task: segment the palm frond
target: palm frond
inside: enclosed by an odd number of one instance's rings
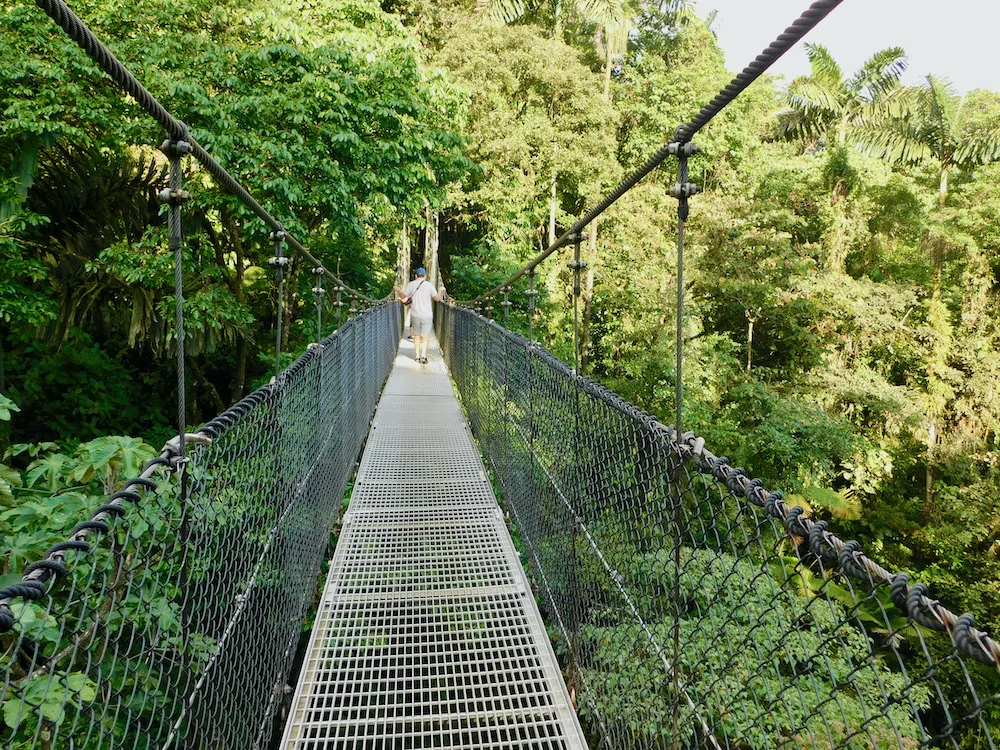
[[[899,85],[899,79],[906,70],[908,62],[904,49],[897,47],[892,47],[877,52],[869,58],[848,82],[847,87],[852,93],[865,99],[871,101]]]
[[[948,79],[933,75],[928,75],[925,92],[928,111],[934,119],[945,125],[953,134],[957,129],[957,122],[961,103],[961,99]]]
[[[842,113],[843,105],[838,89],[832,89],[811,77],[800,77],[793,80],[789,86],[787,96],[789,105],[812,115],[818,115],[834,117]]]
[[[622,0],[578,0],[577,6],[582,16],[590,21],[607,27],[620,25],[625,22],[625,13]]]
[[[851,141],[863,152],[896,164],[917,164],[937,155],[923,130],[923,124],[916,118],[888,118],[878,121],[870,121],[861,124],[851,130]]]
[[[788,107],[776,113],[774,117],[777,136],[785,140],[808,141],[817,141],[825,134],[825,123],[818,118],[811,117],[800,109],[792,107]]]
[[[843,72],[826,47],[821,44],[804,44],[811,69],[810,78],[820,85],[830,90],[843,90]]]
[[[962,134],[954,156],[955,162],[959,164],[972,165],[978,165],[1000,160],[1000,127],[977,130]]]
[[[501,23],[512,23],[528,13],[529,7],[525,0],[477,0],[476,8],[477,12],[490,21]]]

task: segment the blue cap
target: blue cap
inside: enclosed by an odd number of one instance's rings
[[[417,277],[418,276],[426,276],[426,271],[423,267],[419,267],[416,272]]]

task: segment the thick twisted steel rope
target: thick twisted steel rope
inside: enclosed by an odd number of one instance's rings
[[[766,492],[760,480],[749,477],[743,469],[730,466],[727,458],[717,457],[704,448],[704,439],[686,432],[680,442],[683,450],[693,457],[699,468],[723,483],[736,495],[741,495],[782,523],[790,535],[803,538],[817,557],[828,557],[844,574],[873,586],[886,585],[891,587],[893,601],[915,621],[929,629],[949,632],[957,648],[966,655],[981,663],[1000,668],[1000,644],[973,626],[974,617],[970,614],[957,615],[926,595],[927,588],[924,584],[908,585],[909,579],[906,574],[891,572],[861,552],[859,543],[853,541],[845,542],[828,530],[826,522],[816,522],[804,515],[801,507],[787,505],[780,492]],[[675,431],[671,428],[659,426],[669,432],[672,441]]]
[[[286,242],[315,267],[323,267],[322,263],[306,249],[304,245],[289,234],[282,224],[273,216],[188,133],[187,126],[171,114],[74,12],[63,0],[36,0],[36,4],[65,31],[68,36],[125,92],[134,98],[139,105],[164,128],[170,138],[174,140],[185,140],[190,143],[192,156],[211,174],[221,188],[233,195],[256,215],[273,231],[286,231]],[[367,300],[376,301],[364,293],[350,287],[337,276],[324,267],[324,273],[334,280],[350,294]]]
[[[677,128],[671,142],[663,145],[640,166],[625,178],[598,203],[541,253],[495,288],[471,300],[466,304],[475,304],[501,292],[534,268],[560,248],[567,245],[593,221],[667,158],[679,144],[687,143],[701,129],[769,68],[776,61],[844,0],[817,0],[749,65],[739,74],[708,104],[689,122]]]

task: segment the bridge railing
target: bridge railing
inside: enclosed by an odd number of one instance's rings
[[[926,597],[926,589],[882,568],[781,499],[704,449],[702,442],[687,434],[678,444],[673,431],[601,386],[578,375],[540,347],[468,309],[438,305],[437,333],[477,439],[492,468],[519,536],[573,694],[595,748],[997,748],[1000,713],[997,644],[972,627],[971,616],[957,617]]]
[[[175,441],[84,522],[0,598],[0,748],[266,748],[280,710],[306,612],[314,595],[319,570],[341,509],[344,491],[393,360],[402,324],[401,305],[384,303],[352,319],[270,382],[190,436],[185,480],[181,481]]]

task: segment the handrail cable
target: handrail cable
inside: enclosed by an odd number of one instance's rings
[[[222,188],[233,195],[267,225],[272,232],[284,232],[284,241],[315,267],[323,267],[323,271],[349,294],[370,301],[377,301],[364,293],[349,286],[339,277],[324,267],[322,263],[252,196],[249,191],[199,144],[182,121],[173,116],[75,13],[63,0],[36,0],[36,5],[58,24],[67,34],[124,92],[133,97],[140,106],[164,128],[172,140],[187,140],[191,148],[190,153],[215,179]]]
[[[475,304],[501,292],[561,248],[571,243],[574,237],[671,155],[676,154],[679,147],[686,143],[750,85],[773,65],[779,58],[799,41],[844,0],[817,0],[723,89],[689,122],[680,126],[675,130],[672,141],[662,146],[588,212],[544,250],[495,288],[471,300],[466,304]]]

